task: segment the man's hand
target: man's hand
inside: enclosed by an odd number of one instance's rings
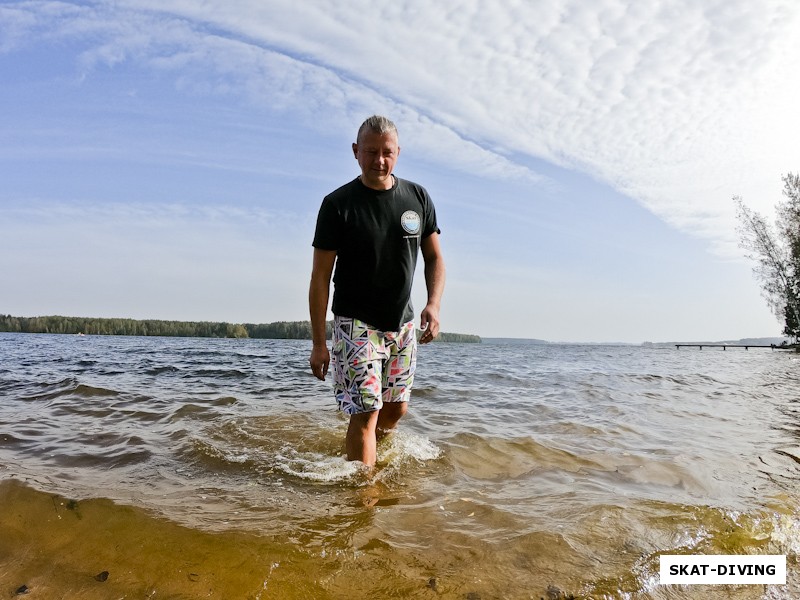
[[[312,372],[319,380],[324,380],[326,376],[330,362],[330,354],[327,345],[314,345],[311,354],[309,362],[311,367]]]
[[[423,332],[420,338],[419,342],[423,344],[429,343],[435,339],[439,333],[440,324],[439,321],[439,308],[429,303],[421,313],[420,322],[420,327]]]

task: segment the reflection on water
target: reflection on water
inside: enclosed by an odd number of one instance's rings
[[[799,598],[797,558],[800,541],[797,486],[800,473],[800,362],[796,355],[771,351],[723,352],[600,346],[437,345],[421,348],[417,390],[400,430],[380,445],[377,471],[368,472],[342,458],[346,420],[336,412],[328,384],[317,382],[307,370],[308,342],[0,335],[0,583],[10,595],[24,584],[37,598],[364,598],[759,598]],[[788,554],[790,586],[680,587],[658,585],[658,559],[663,553]]]

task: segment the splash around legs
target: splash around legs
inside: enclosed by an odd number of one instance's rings
[[[346,444],[347,460],[352,461],[360,461],[370,468],[376,464],[377,448],[377,442],[393,430],[407,410],[407,402],[385,402],[380,410],[372,412],[351,415],[346,438]]]

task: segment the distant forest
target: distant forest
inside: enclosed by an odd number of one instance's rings
[[[265,324],[233,324],[222,322],[191,322],[179,321],[68,317],[60,316],[16,317],[9,315],[0,315],[0,332],[68,334],[185,337],[275,339],[311,339],[311,321],[276,322]],[[480,343],[482,338],[475,335],[452,333],[440,333],[435,342]],[[328,340],[331,335],[332,324],[328,321],[327,330]]]

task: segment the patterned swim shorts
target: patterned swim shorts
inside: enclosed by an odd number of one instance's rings
[[[334,316],[332,361],[335,396],[340,410],[349,415],[376,411],[382,407],[384,402],[407,402],[410,396],[416,365],[417,346],[414,323],[408,322],[395,332],[385,332],[374,328],[356,319]]]

